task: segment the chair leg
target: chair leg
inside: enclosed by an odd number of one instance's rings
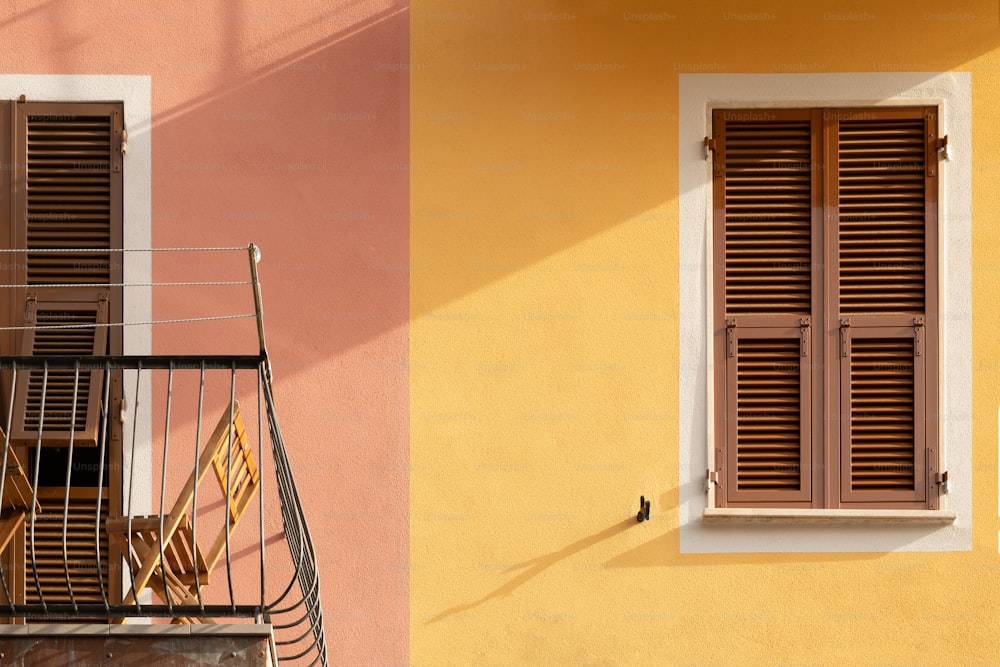
[[[5,550],[21,525],[25,522],[26,514],[25,510],[15,510],[8,517],[0,519],[0,554]]]

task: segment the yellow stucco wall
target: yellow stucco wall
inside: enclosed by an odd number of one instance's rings
[[[1000,658],[1000,556],[997,544],[997,316],[1000,311],[998,191],[1000,125],[1000,6],[995,2],[751,3],[485,0],[481,2],[413,0],[411,10],[411,296],[410,659],[414,665],[897,664],[995,664]],[[693,72],[800,72],[972,71],[973,99],[973,550],[953,553],[680,554],[678,530],[678,368],[678,257],[677,162],[678,74]],[[652,522],[635,524],[639,494],[653,498]]]

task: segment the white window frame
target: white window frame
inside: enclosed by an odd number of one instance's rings
[[[680,324],[679,331],[679,501],[680,549],[682,553],[956,551],[972,549],[971,330],[971,75],[967,73],[877,73],[789,74],[679,74],[679,135],[678,139]],[[802,517],[788,517],[791,523],[769,521],[768,511],[741,510],[745,518],[717,526],[702,520],[711,498],[705,479],[714,442],[711,334],[712,201],[710,164],[702,139],[710,133],[712,108],[866,107],[892,105],[936,105],[939,109],[939,132],[949,137],[949,159],[941,163],[939,184],[940,406],[939,431],[942,469],[949,472],[949,493],[941,497],[942,514],[955,516],[953,523],[886,523],[836,510],[801,510]]]

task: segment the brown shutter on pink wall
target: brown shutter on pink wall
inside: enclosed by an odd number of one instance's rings
[[[938,472],[936,438],[937,365],[936,284],[936,109],[923,107],[863,109],[718,109],[713,112],[713,175],[715,455],[718,506],[831,507],[938,507],[934,474]]]
[[[108,327],[96,325],[118,320],[114,311],[120,311],[120,290],[112,285],[121,281],[120,257],[112,258],[109,248],[120,247],[122,208],[121,104],[114,103],[65,103],[29,102],[15,104],[13,118],[14,154],[24,156],[14,164],[14,247],[28,249],[17,263],[17,283],[30,286],[17,292],[19,302],[24,302],[24,324],[43,327],[36,331],[27,330],[18,345],[20,354],[97,355],[108,353]],[[50,372],[43,414],[40,410],[43,397],[41,371],[20,376],[15,392],[15,412],[12,436],[16,441],[34,444],[41,424],[42,444],[66,445],[73,429],[75,444],[96,446],[104,378],[102,372],[86,372],[81,375],[75,415],[71,415],[74,381],[72,372]]]
[[[5,326],[34,327],[0,336],[0,345],[4,354],[102,355],[122,353],[122,328],[105,326],[122,320],[123,255],[107,249],[123,247],[123,105],[119,102],[6,102],[0,102],[0,162],[12,167],[0,173],[0,247],[28,251],[3,255],[0,276],[9,285],[26,285],[0,294],[0,320]],[[4,406],[13,392],[12,438],[28,465],[66,470],[67,443],[73,433],[74,460],[105,435],[109,465],[101,489],[94,486],[96,479],[74,473],[70,490],[70,513],[65,527],[61,510],[66,488],[43,486],[36,490],[43,508],[34,525],[34,540],[29,540],[25,527],[4,555],[15,576],[11,593],[15,602],[39,602],[33,576],[37,572],[46,602],[69,602],[65,573],[68,566],[76,603],[101,602],[101,582],[112,601],[120,599],[120,559],[102,527],[93,526],[97,497],[101,498],[102,523],[109,512],[121,512],[121,423],[109,419],[106,434],[99,432],[105,379],[103,371],[84,370],[80,373],[50,370],[42,408],[42,371],[19,371],[17,384],[12,388],[9,373],[3,382]],[[120,400],[120,371],[112,371],[109,410],[115,411]],[[100,573],[85,563],[93,561],[94,535],[99,535],[104,570]],[[64,564],[63,534],[66,529],[68,564]],[[41,450],[35,449],[41,425]],[[84,458],[97,458],[92,447]],[[73,411],[74,384],[77,404]]]
[[[97,446],[100,425],[100,407],[103,396],[103,370],[84,370],[79,373],[68,370],[32,370],[21,373],[15,392],[14,417],[11,438],[14,442],[33,445],[40,439],[44,445],[68,445],[72,434],[74,445]],[[80,356],[103,355],[107,353],[107,326],[109,305],[107,292],[102,292],[92,301],[39,301],[34,293],[29,293],[26,306],[26,326],[31,327],[23,331],[21,355],[57,355]]]

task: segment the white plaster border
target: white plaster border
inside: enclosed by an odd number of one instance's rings
[[[679,396],[679,499],[680,551],[684,553],[751,552],[861,552],[970,550],[972,541],[971,332],[971,170],[972,162],[971,73],[903,73],[765,74],[679,74],[679,273],[680,277]],[[703,138],[710,134],[710,109],[720,107],[791,107],[917,105],[939,105],[941,133],[949,136],[950,161],[942,162],[939,222],[940,228],[941,401],[940,430],[942,456],[950,481],[950,492],[943,497],[942,508],[956,514],[955,522],[947,525],[886,525],[746,524],[706,525],[700,518],[708,503],[704,482],[713,427],[709,420],[712,370],[710,347],[711,188],[710,164],[705,158]]]

